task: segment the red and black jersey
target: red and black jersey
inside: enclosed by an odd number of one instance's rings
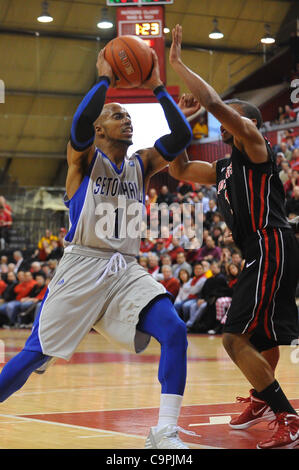
[[[251,234],[263,229],[270,227],[277,228],[290,228],[287,218],[285,208],[285,192],[281,181],[279,175],[274,154],[268,141],[265,140],[268,152],[269,158],[267,162],[259,164],[253,163],[246,154],[233,146],[231,157],[217,161],[216,167],[217,177],[217,205],[224,218],[227,225],[231,231],[236,244],[243,250],[246,245],[246,240]]]

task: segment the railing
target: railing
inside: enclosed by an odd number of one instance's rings
[[[38,241],[45,232],[46,229],[50,229],[54,234],[58,234],[60,227],[68,227],[68,213],[63,203],[64,188],[44,188],[30,187],[0,186],[0,194],[6,198],[8,204],[12,207],[13,215],[13,224],[10,233],[10,240],[8,248],[13,249],[19,249],[23,250],[36,248]]]

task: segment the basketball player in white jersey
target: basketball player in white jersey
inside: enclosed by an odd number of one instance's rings
[[[144,197],[150,177],[163,168],[189,144],[192,135],[189,124],[164,87],[160,79],[157,55],[153,52],[154,67],[151,76],[144,86],[152,89],[162,107],[171,132],[157,140],[152,148],[142,150],[127,159],[127,151],[132,142],[132,120],[125,108],[116,103],[104,104],[107,89],[115,80],[112,70],[101,52],[98,57],[97,66],[99,81],[85,96],[74,116],[67,152],[68,167],[65,202],[69,209],[70,227],[65,239],[65,252],[46,294],[30,335],[22,351],[5,365],[0,376],[0,402],[4,400],[24,385],[32,371],[43,372],[51,360],[57,358],[69,359],[85,335],[93,328],[111,341],[135,352],[140,352],[148,345],[151,335],[161,343],[161,356],[158,376],[162,389],[158,424],[152,428],[146,441],[146,448],[188,448],[179,437],[177,424],[186,381],[186,359],[187,341],[185,324],[180,320],[164,287],[153,279],[135,260],[139,252],[140,234],[134,237],[128,227],[133,224],[137,208],[144,203]]]

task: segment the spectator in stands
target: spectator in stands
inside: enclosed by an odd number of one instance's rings
[[[1,297],[7,286],[7,283],[2,279],[2,275],[0,273],[0,297]]]
[[[228,247],[223,247],[221,252],[220,263],[220,268],[222,273],[225,274],[227,273],[228,265],[232,263],[231,251],[230,250]]]
[[[197,140],[199,140],[205,137],[208,137],[208,127],[206,121],[205,115],[204,114],[200,114],[197,121],[193,127],[192,131],[193,133],[193,138]]]
[[[175,304],[179,304],[181,305],[186,299],[187,301],[190,291],[191,285],[190,276],[188,271],[184,269],[180,269],[178,279],[180,283],[180,289],[175,301]]]
[[[184,249],[181,245],[180,247],[180,239],[178,238],[173,237],[172,242],[169,247],[169,249],[168,254],[170,255],[172,262],[172,263],[176,262],[176,258],[178,253],[184,253]]]
[[[211,225],[210,227],[212,230],[214,226],[219,226],[221,229],[222,233],[223,233],[226,227],[226,225],[221,214],[217,211],[213,212]]]
[[[15,322],[16,318],[14,314],[14,306],[25,297],[27,296],[32,289],[36,283],[30,271],[25,272],[19,271],[17,276],[19,281],[15,287],[14,286],[15,299],[1,305],[0,310],[1,316],[6,315],[7,320],[6,324],[12,326]]]
[[[290,165],[292,169],[293,170],[297,170],[299,173],[299,148],[295,148],[292,153],[292,157],[290,161]]]
[[[172,242],[173,236],[174,235],[170,234],[169,227],[163,226],[161,228],[161,237],[163,240],[164,246],[168,252],[170,246]]]
[[[289,161],[291,159],[292,155],[292,151],[288,146],[286,142],[281,142],[279,146],[280,150],[284,155],[287,160]]]
[[[138,262],[147,272],[148,270],[148,257],[146,256],[139,256]]]
[[[148,199],[148,204],[153,204],[157,202],[158,195],[156,190],[155,188],[151,188],[150,190],[149,188]]]
[[[292,197],[292,194],[295,186],[299,185],[299,173],[297,170],[291,169],[290,168],[289,175],[289,179],[285,182],[284,187],[285,192],[287,200]]]
[[[7,303],[15,299],[16,295],[14,289],[17,284],[17,280],[15,275],[13,272],[9,272],[6,281],[6,287],[4,291],[2,293],[0,297],[0,327],[7,322],[6,307]],[[6,306],[3,309],[2,311],[2,306]]]
[[[290,105],[285,105],[284,110],[285,115],[284,120],[285,123],[293,122],[296,121],[297,117],[297,116],[296,112],[292,109]]]
[[[64,239],[67,233],[67,232],[66,228],[62,227],[61,226],[58,236],[58,243],[60,247],[63,247],[64,245]]]
[[[152,251],[153,247],[154,247],[154,243],[152,239],[150,237],[150,232],[151,231],[147,230],[147,237],[142,239],[141,241],[140,248],[140,253],[147,253],[151,251]]]
[[[283,161],[286,161],[286,159],[283,153],[284,152],[278,152],[276,155],[276,164],[279,171],[281,171],[282,168],[281,165]]]
[[[216,309],[216,320],[222,324],[220,325],[224,325],[226,320],[226,315],[229,308],[231,304],[234,288],[238,280],[240,273],[240,268],[234,264],[230,263],[227,269],[228,279],[228,286],[231,291],[231,293],[228,291],[226,296],[217,298],[215,305]],[[218,329],[219,333],[221,328]]]
[[[160,260],[161,258],[161,266],[165,265],[172,266],[172,262],[171,258],[168,253],[164,253],[163,255],[162,253]]]
[[[42,270],[41,263],[36,261],[35,260],[32,264],[31,262],[30,272],[32,273],[33,279],[36,279],[36,276],[40,274],[43,275],[44,275],[44,272]]]
[[[285,159],[281,162],[281,171],[279,172],[279,176],[283,184],[287,183],[286,182],[289,178],[290,170],[290,166],[289,162]]]
[[[7,275],[6,281],[6,287],[4,291],[2,293],[0,297],[0,304],[3,304],[15,299],[16,295],[14,288],[17,284],[18,282],[16,277],[14,273],[10,271]]]
[[[173,298],[173,300],[175,300],[178,294],[180,287],[180,283],[178,279],[173,276],[171,266],[165,264],[161,267],[161,271],[163,276],[162,280],[160,281],[164,286],[168,292],[172,294]]]
[[[286,210],[287,216],[290,216],[290,214],[295,214],[297,217],[299,214],[299,185],[295,185],[297,186],[294,186],[292,197],[286,202]]]
[[[58,265],[58,261],[55,259],[49,259],[48,262],[49,271],[48,276],[51,280],[52,279],[56,271],[57,265]]]
[[[52,240],[54,240],[59,241],[57,236],[53,235],[51,231],[48,229],[45,230],[45,235],[41,237],[38,243],[38,248],[41,249],[42,249],[42,245],[43,241],[47,241],[50,244]]]
[[[242,255],[240,251],[238,249],[234,249],[232,253],[231,258],[232,263],[241,268],[242,264]]]
[[[193,191],[193,189],[192,185],[186,182],[180,181],[176,190],[177,195],[181,195],[182,197],[181,199],[180,197],[180,202],[186,202],[187,200],[191,195]]]
[[[190,315],[190,309],[193,304],[196,304],[198,298],[207,279],[202,265],[201,263],[196,263],[194,266],[194,275],[189,282],[190,286],[189,293],[187,299],[180,303],[175,303],[174,305],[179,315],[185,322],[189,319]]]
[[[223,233],[221,227],[222,226],[216,226],[215,224],[215,226],[211,228],[211,235],[214,240],[216,245],[219,246],[222,235],[223,237]]]
[[[2,255],[0,258],[0,264],[8,264],[8,257],[6,255]]]
[[[5,248],[9,241],[9,231],[12,225],[12,218],[10,212],[5,208],[4,203],[0,203],[0,249],[4,249]]]
[[[211,199],[215,200],[215,203],[217,200],[217,191],[215,186],[211,185],[204,185],[206,186],[202,186],[201,190],[204,196],[205,197],[207,197],[210,201]]]
[[[176,260],[176,262],[173,266],[173,273],[174,277],[178,278],[179,273],[181,269],[186,269],[191,277],[192,271],[192,267],[186,260],[186,256],[184,250],[181,252],[177,253]]]
[[[199,204],[200,202],[203,206],[203,213],[206,214],[209,210],[210,209],[209,204],[209,199],[206,197],[204,195],[202,191],[198,191],[197,194]]]
[[[0,197],[0,205],[3,205],[6,211],[7,212],[12,216],[13,213],[12,210],[11,206],[8,204],[4,196],[2,194]]]
[[[151,251],[159,256],[163,255],[162,254],[167,252],[167,251],[164,245],[164,240],[162,238],[158,238],[160,239],[157,239],[155,244]]]
[[[60,260],[63,255],[63,248],[59,243],[58,241],[54,240],[52,240],[51,243],[51,250],[47,258],[48,259],[55,259]]]
[[[209,226],[209,228],[211,227],[213,220],[213,216],[216,211],[217,213],[217,205],[214,199],[210,199],[208,203],[209,207],[209,209],[206,213],[206,220]]]
[[[40,261],[44,261],[48,259],[49,259],[52,249],[51,243],[54,239],[55,240],[59,243],[59,239],[57,236],[53,235],[51,231],[48,229],[45,230],[45,235],[41,237],[38,243],[38,250],[36,253]]]
[[[23,297],[18,301],[9,302],[7,306],[6,312],[8,317],[12,323],[22,323],[18,320],[18,316],[21,312],[25,312],[28,309],[34,304],[42,300],[46,292],[46,277],[44,274],[38,273],[35,279],[36,283],[28,293],[27,295]]]
[[[216,301],[219,297],[228,296],[231,292],[228,286],[227,279],[225,275],[221,273],[220,263],[213,261],[211,267],[213,273],[213,277],[207,279],[202,289],[200,297],[205,301],[207,305],[201,315],[199,321],[195,321],[193,325],[193,330],[199,333],[205,333],[214,334],[218,332],[221,327],[220,323],[216,317]]]
[[[148,272],[158,281],[162,279],[162,276],[160,272],[159,259],[158,255],[156,253],[150,252],[148,256]]]
[[[8,265],[4,263],[3,262],[0,266],[0,272],[3,277],[4,280],[6,280],[6,276],[8,271]]]
[[[47,277],[45,277],[45,281],[39,281],[44,284],[43,285],[43,286],[38,287],[39,292],[33,299],[33,301],[29,307],[18,315],[18,321],[17,319],[20,328],[24,328],[32,326],[35,317],[39,311],[42,301],[46,293],[49,283],[51,279]],[[23,304],[22,307],[24,307]]]
[[[13,258],[15,262],[15,267],[14,271],[16,275],[19,271],[23,271],[27,266],[27,264],[24,259],[23,256],[22,252],[18,250],[17,250],[13,252]]]
[[[285,120],[285,111],[283,106],[279,106],[278,109],[277,116],[275,120],[275,123],[279,125],[282,124],[284,124]]]
[[[198,262],[205,260],[211,261],[214,260],[220,260],[221,254],[221,250],[220,248],[216,246],[214,239],[210,235],[206,237],[206,241],[204,246],[199,250],[195,258]]]
[[[165,185],[161,187],[160,194],[158,195],[157,202],[158,205],[162,203],[165,203],[169,205],[173,202],[173,197],[169,191],[168,187]]]

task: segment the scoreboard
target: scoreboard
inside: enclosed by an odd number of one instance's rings
[[[137,6],[160,5],[164,5],[173,4],[175,0],[106,0],[107,7],[108,6],[127,6],[125,5],[132,6]]]
[[[158,55],[161,79],[166,85],[165,58],[165,44],[163,31],[165,22],[164,17],[164,10],[163,6],[159,6],[157,1],[154,8],[153,6],[148,7],[144,6],[140,7],[119,7],[116,12],[117,28],[117,36],[128,35],[134,35],[139,37],[147,42],[149,46],[153,48]]]

